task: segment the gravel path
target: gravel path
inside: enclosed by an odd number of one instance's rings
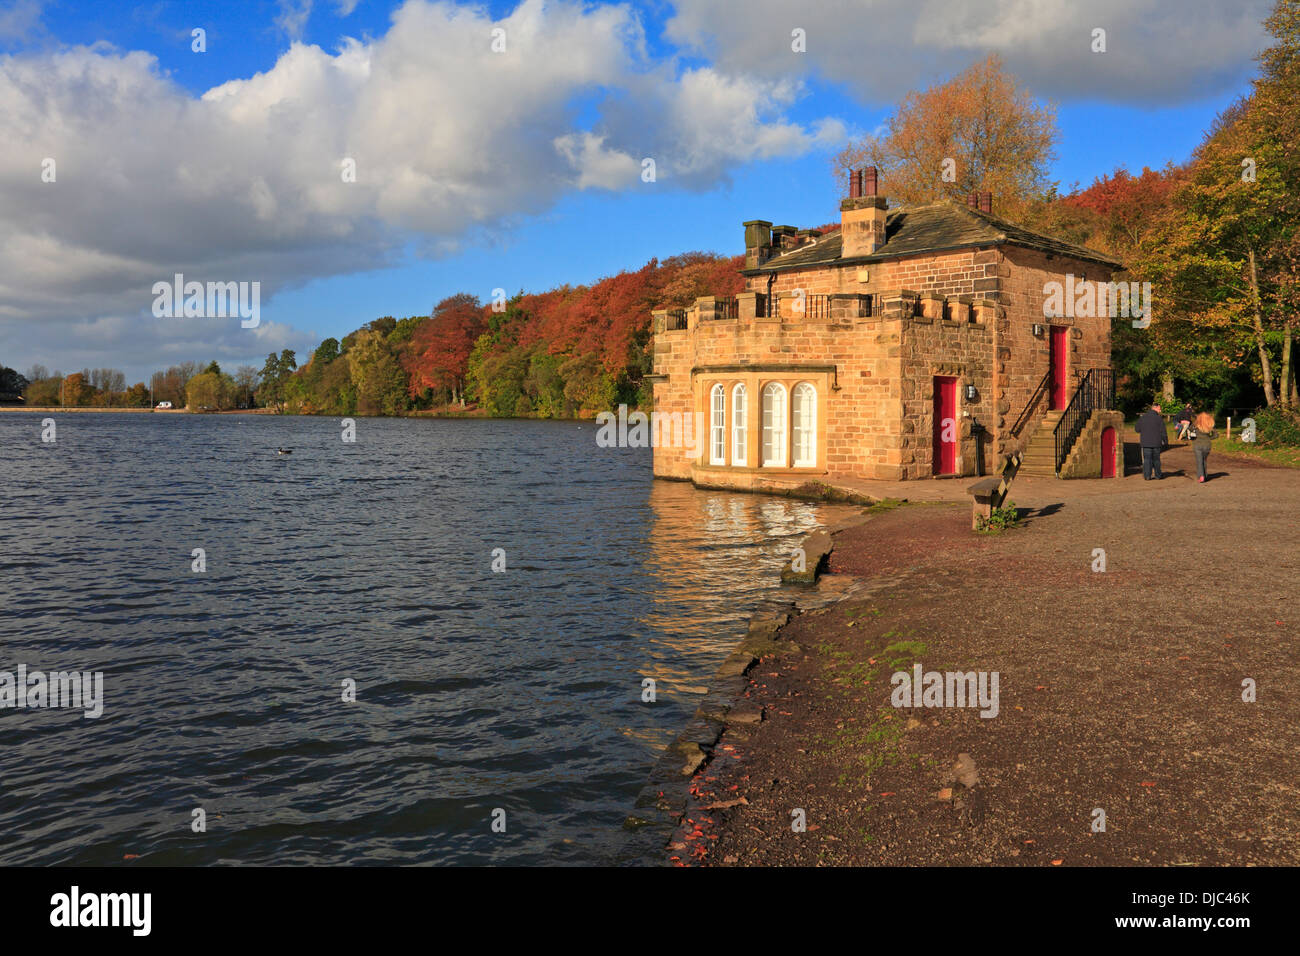
[[[827,608],[801,614],[782,633],[797,647],[752,669],[747,696],[766,716],[757,726],[731,726],[694,782],[696,804],[670,852],[675,862],[717,864],[1059,865],[1300,864],[1300,472],[1212,457],[1210,482],[1197,484],[1190,448],[1177,447],[1165,455],[1165,481],[1018,480],[1010,497],[1027,515],[1021,526],[993,537],[972,534],[967,505],[931,502],[900,508],[838,533],[823,591],[845,590],[849,596]],[[891,707],[891,675],[920,663],[924,670],[998,672],[998,716],[983,719],[975,707]],[[967,773],[951,774],[953,762],[968,753],[979,781]],[[1257,701],[1242,701],[1246,678],[1257,682]],[[1095,832],[1098,808],[1105,812],[1105,831]]]

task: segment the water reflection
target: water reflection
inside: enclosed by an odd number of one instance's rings
[[[70,415],[53,447],[39,442],[39,416],[0,415],[9,492],[0,499],[0,664],[105,671],[105,716],[97,722],[58,712],[0,710],[0,863],[108,865],[131,853],[151,863],[585,863],[611,859],[627,840],[621,825],[659,749],[677,734],[799,537],[838,509],[651,480],[648,450],[597,450],[590,425],[537,422],[358,421],[356,444],[340,443],[337,420],[300,417]],[[188,812],[198,805],[209,809],[209,833],[193,840]],[[488,814],[505,807],[512,822],[506,835],[491,834]],[[357,681],[358,702],[340,704],[342,677]],[[191,573],[191,548],[206,547],[207,572]],[[657,705],[641,704],[640,683],[657,680]],[[508,572],[490,570],[495,548],[506,551]]]

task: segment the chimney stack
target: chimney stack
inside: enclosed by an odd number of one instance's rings
[[[744,222],[745,236],[745,269],[753,269],[762,265],[772,254],[772,225],[770,221],[757,220]]]
[[[991,191],[984,191],[979,193],[979,208],[982,213],[992,215],[992,195]]]
[[[841,232],[843,237],[842,257],[851,258],[872,254],[885,244],[887,205],[886,198],[877,194],[878,184],[878,172],[876,167],[871,166],[850,172],[850,197],[841,202]]]
[[[877,195],[878,185],[878,171],[876,166],[869,166],[864,168],[860,172],[862,183],[861,196],[873,196]]]

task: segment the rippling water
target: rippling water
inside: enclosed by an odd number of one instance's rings
[[[135,853],[143,863],[579,863],[617,861],[628,844],[620,825],[657,754],[681,727],[794,542],[828,512],[803,502],[720,493],[650,479],[649,451],[598,449],[591,423],[358,419],[356,443],[343,443],[338,419],[118,414],[57,414],[57,441],[42,443],[40,414],[0,414],[4,493],[0,501],[0,669],[103,671],[105,711],[97,721],[70,710],[0,709],[0,863],[108,864]],[[658,703],[639,701],[644,677],[658,681]],[[505,809],[506,833],[490,830],[494,809]],[[191,571],[195,548],[206,552],[206,572]],[[196,807],[206,812],[206,833],[190,827]],[[346,679],[357,682],[356,703],[341,700]],[[505,551],[506,572],[490,570],[497,548]]]

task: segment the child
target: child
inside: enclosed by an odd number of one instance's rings
[[[1207,461],[1211,448],[1212,440],[1217,436],[1214,426],[1214,418],[1209,414],[1203,412],[1195,417],[1195,436],[1193,442],[1193,447],[1198,473],[1198,483],[1204,483],[1207,479]]]

